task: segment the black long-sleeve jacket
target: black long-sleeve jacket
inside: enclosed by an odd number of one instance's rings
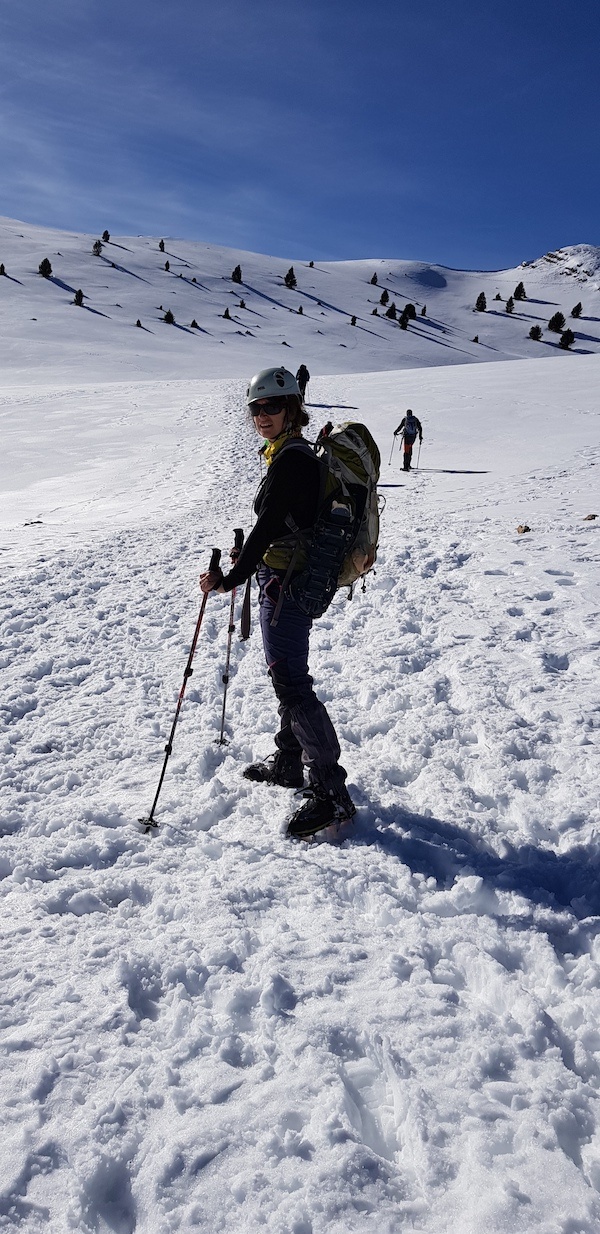
[[[320,470],[317,458],[307,451],[301,439],[292,439],[276,454],[258,491],[254,506],[257,520],[244,545],[237,562],[230,572],[223,578],[223,588],[228,592],[245,582],[255,571],[269,546],[275,541],[291,534],[284,520],[290,514],[298,527],[304,529],[314,525],[318,509],[320,486]]]

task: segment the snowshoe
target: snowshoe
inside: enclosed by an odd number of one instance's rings
[[[293,838],[307,839],[330,826],[336,826],[349,820],[357,810],[345,787],[328,792],[319,785],[314,785],[305,791],[306,801],[290,819],[287,829],[287,835]]]
[[[294,789],[302,788],[304,784],[303,770],[301,757],[287,751],[278,751],[264,761],[251,764],[244,769],[243,776],[252,782],[263,783]]]

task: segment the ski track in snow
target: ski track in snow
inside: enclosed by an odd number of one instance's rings
[[[257,474],[250,429],[226,417],[238,387],[212,382],[195,452],[183,462],[176,446],[143,476],[148,505],[140,510],[138,479],[112,533],[90,521],[70,542],[68,521],[40,533],[40,548],[5,545],[9,572],[2,596],[2,874],[3,921],[1,1228],[89,1234],[237,1229],[290,1234],[517,1231],[595,1234],[600,1224],[600,995],[598,799],[598,621],[597,524],[541,511],[531,539],[507,531],[501,509],[545,498],[544,510],[559,510],[598,461],[594,446],[580,450],[565,478],[560,464],[504,480],[500,493],[480,476],[440,500],[433,473],[382,472],[405,487],[388,491],[378,571],[349,605],[341,595],[313,631],[312,662],[318,689],[336,722],[359,815],[345,836],[302,847],[283,837],[292,795],[240,780],[241,766],[270,749],[276,714],[255,619],[250,644],[234,643],[225,748],[217,746],[228,602],[211,596],[159,806],[160,833],[144,838],[135,825],[154,793],[198,608],[197,576],[215,542],[225,548],[250,505]],[[352,402],[352,378],[315,384],[324,399]]]

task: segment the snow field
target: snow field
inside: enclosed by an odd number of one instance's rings
[[[600,1220],[598,866],[598,522],[591,521],[597,461],[596,360],[578,358],[575,368],[532,363],[313,381],[313,422],[353,414],[370,424],[382,448],[385,509],[378,571],[348,605],[342,594],[313,632],[311,661],[318,689],[336,722],[359,815],[339,841],[292,844],[282,835],[294,796],[239,779],[243,763],[270,750],[276,715],[255,621],[250,644],[234,643],[225,748],[217,745],[229,600],[210,596],[158,812],[163,830],[146,839],[134,825],[153,797],[199,605],[197,576],[216,542],[226,551],[235,525],[246,526],[257,475],[252,432],[238,415],[240,388],[229,382],[118,389],[56,389],[54,402],[35,404],[33,456],[14,462],[13,505],[3,514],[2,760],[3,1042],[0,1221],[31,1234],[240,1229],[316,1234],[413,1229],[438,1234],[527,1231],[543,1234],[595,1234]],[[408,404],[424,419],[423,465],[447,469],[403,475],[389,436]],[[516,450],[506,447],[506,407],[520,404]],[[102,453],[92,476],[84,440],[95,422]],[[62,408],[68,452],[55,450],[53,407]],[[22,415],[23,391],[5,392],[8,423]],[[46,451],[52,490],[45,493],[33,478]],[[142,436],[135,404],[152,408]]]

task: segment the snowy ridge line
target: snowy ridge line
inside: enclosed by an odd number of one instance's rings
[[[600,352],[600,249],[579,244],[505,271],[459,271],[421,261],[374,259],[370,261],[328,262],[276,258],[183,240],[167,242],[161,253],[158,237],[122,237],[108,241],[99,255],[92,253],[96,236],[68,234],[4,219],[0,258],[7,272],[0,282],[0,327],[8,344],[4,372],[17,385],[45,384],[58,365],[69,380],[110,381],[120,378],[247,378],[277,355],[295,371],[307,359],[312,373],[384,371],[524,358],[563,357],[558,334],[548,329],[548,322],[558,309],[575,336],[573,351],[579,355]],[[527,297],[507,312],[508,302],[523,281]],[[399,316],[408,304],[415,310],[406,330],[399,329]],[[290,262],[295,263],[296,288],[284,285]],[[37,273],[42,260],[50,261],[53,273],[46,279]],[[543,330],[542,341],[532,341],[528,333],[535,324]],[[486,296],[487,312],[474,312],[479,294]],[[242,283],[231,281],[236,266],[242,267]],[[75,292],[83,292],[83,305],[75,305]],[[582,305],[579,318],[570,316],[577,303]]]

